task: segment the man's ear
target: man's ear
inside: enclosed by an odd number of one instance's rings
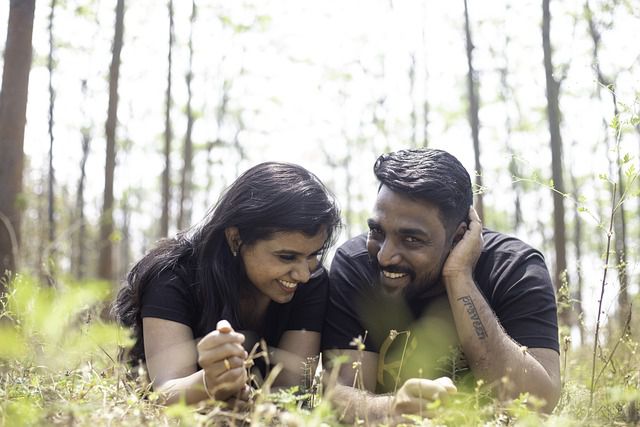
[[[454,233],[452,241],[452,248],[462,239],[464,235],[468,228],[466,221],[462,221],[457,227],[455,232]]]
[[[234,226],[225,228],[225,237],[228,245],[234,257],[238,255],[237,254],[241,245],[241,240],[238,228]]]

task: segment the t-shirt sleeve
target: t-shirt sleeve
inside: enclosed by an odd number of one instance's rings
[[[141,304],[141,317],[153,317],[178,322],[193,327],[194,323],[195,307],[199,306],[193,300],[194,297],[188,288],[189,284],[186,283],[172,271],[167,270],[162,272],[148,284],[142,295]]]
[[[495,272],[494,279],[498,284],[490,298],[494,301],[492,305],[503,327],[509,336],[522,345],[532,348],[549,348],[559,352],[557,313],[557,307],[553,285],[542,255],[537,251],[529,249],[514,260],[501,262],[497,260],[496,264],[504,267]]]
[[[358,310],[365,296],[365,290],[370,284],[370,278],[367,270],[368,264],[360,259],[351,256],[342,247],[336,251],[332,263],[329,278],[329,299],[322,337],[322,350],[339,349],[356,349],[351,343],[355,337],[366,337],[366,331],[361,322]],[[366,350],[375,352],[377,349],[368,337],[365,343]]]
[[[304,330],[317,332],[321,332],[327,305],[329,282],[327,272],[305,284],[300,284],[292,302],[293,307],[288,321],[285,330]]]

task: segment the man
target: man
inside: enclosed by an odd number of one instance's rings
[[[553,287],[542,255],[518,239],[482,228],[480,220],[472,206],[472,192],[469,174],[455,157],[440,149],[403,150],[380,156],[373,169],[380,183],[372,217],[368,220],[369,234],[353,238],[338,249],[332,263],[330,275],[330,300],[323,333],[323,346],[326,364],[339,355],[346,355],[349,361],[340,365],[337,384],[332,390],[332,399],[349,421],[356,416],[370,420],[401,413],[421,413],[429,402],[455,391],[456,385],[473,385],[480,379],[501,399],[513,398],[526,391],[544,400],[543,410],[550,412],[559,400],[560,386],[557,311]]]

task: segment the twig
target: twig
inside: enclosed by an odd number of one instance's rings
[[[632,303],[628,312],[624,327],[621,336],[617,341],[614,347],[611,351],[600,371],[596,377],[595,382],[597,383],[599,379],[608,365],[611,361],[619,345],[622,341],[625,336],[626,336],[630,326],[632,314],[632,308],[633,306]]]
[[[601,291],[598,303],[598,310],[595,335],[594,340],[594,345],[592,357],[592,369],[590,393],[590,400],[589,411],[591,411],[593,406],[593,399],[596,381],[595,375],[596,355],[598,347],[598,340],[600,325],[600,321],[602,309],[602,304],[603,300],[609,261],[611,240],[613,232],[614,215],[616,210],[616,205],[615,201],[616,197],[616,191],[617,185],[613,182],[612,203],[612,207],[608,232],[607,233],[607,244],[602,282],[601,285]]]

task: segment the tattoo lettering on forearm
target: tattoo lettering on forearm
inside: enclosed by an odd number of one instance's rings
[[[480,318],[476,308],[471,297],[467,295],[457,299],[465,306],[467,313],[471,320],[476,334],[478,338],[482,340],[488,336],[484,326]]]

